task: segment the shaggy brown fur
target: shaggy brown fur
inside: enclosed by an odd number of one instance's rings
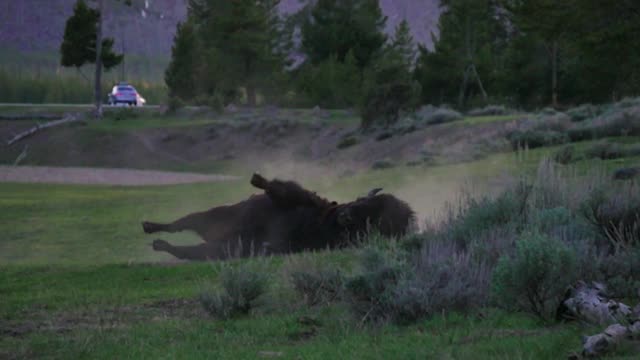
[[[378,189],[372,191],[369,195],[348,203],[341,204],[327,200],[291,181],[268,180],[255,173],[250,183],[257,188],[264,190],[264,194],[254,195],[243,201],[232,205],[215,207],[207,211],[190,214],[169,224],[142,222],[145,233],[189,231],[195,231],[206,243],[194,246],[174,246],[162,240],[154,240],[153,249],[157,251],[166,251],[181,259],[198,260],[211,260],[265,254],[277,254],[348,246],[354,238],[375,229],[385,236],[402,236],[409,230],[414,221],[414,213],[406,203],[388,194],[377,195]]]

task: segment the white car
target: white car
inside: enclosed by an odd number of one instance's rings
[[[142,106],[147,102],[137,91],[134,87],[126,83],[122,82],[113,87],[108,100],[109,105],[117,105],[121,104],[133,106]]]

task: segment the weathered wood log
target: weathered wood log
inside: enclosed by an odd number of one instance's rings
[[[633,310],[625,304],[609,299],[606,294],[606,287],[599,283],[589,283],[581,282],[569,289],[558,311],[558,316],[567,319],[578,320],[598,325],[609,325],[602,333],[583,337],[582,357],[590,357],[599,356],[609,351],[623,341],[636,337],[640,338],[640,305]]]
[[[35,126],[14,136],[14,137],[7,142],[8,147],[9,146],[44,129],[58,126],[75,122],[79,122],[83,121],[83,120],[74,116],[68,116],[60,120],[56,120],[42,124],[38,124]]]
[[[49,121],[60,120],[64,118],[62,114],[28,114],[8,115],[0,115],[0,120],[16,121],[29,120],[40,120]]]
[[[19,165],[19,163],[27,157],[28,153],[28,143],[24,148],[23,150],[15,160],[13,165],[15,166]]]
[[[580,282],[576,285],[568,290],[558,312],[558,316],[564,318],[585,321],[592,324],[603,325],[608,325],[620,322],[628,317],[631,313],[631,308],[625,304],[608,299],[605,285],[598,283],[590,283]]]
[[[582,353],[583,357],[595,357],[603,355],[625,340],[632,339],[640,336],[640,321],[636,321],[630,325],[613,324],[609,326],[601,333],[589,336],[583,338],[583,348]]]

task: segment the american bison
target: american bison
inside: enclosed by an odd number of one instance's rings
[[[144,233],[191,231],[196,233],[206,242],[193,246],[175,246],[163,240],[155,240],[152,245],[154,250],[167,252],[180,259],[197,260],[212,260],[233,257],[245,257],[258,254],[278,254],[347,246],[356,238],[374,229],[386,236],[401,236],[409,230],[415,221],[414,212],[406,203],[389,194],[377,194],[381,189],[372,190],[368,195],[347,203],[341,204],[327,200],[291,181],[268,180],[255,173],[250,181],[254,187],[264,190],[264,194],[254,195],[236,204],[216,207],[203,212],[194,213],[167,224],[142,222]]]

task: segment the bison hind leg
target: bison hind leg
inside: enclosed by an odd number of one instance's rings
[[[157,232],[166,231],[166,226],[167,225],[163,224],[156,223],[145,221],[143,222],[142,223],[143,231],[148,234],[156,233]]]
[[[224,254],[217,251],[217,249],[205,243],[192,246],[175,246],[161,239],[157,239],[153,241],[152,246],[155,251],[164,251],[180,259],[187,260],[205,261],[208,260],[225,259]]]

